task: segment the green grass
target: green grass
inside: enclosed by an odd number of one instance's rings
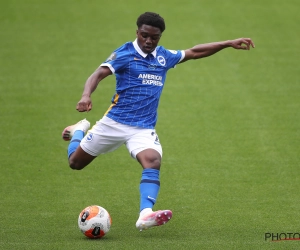
[[[300,146],[300,132],[299,31],[298,1],[232,1],[137,1],[105,1],[3,0],[0,4],[0,110],[1,147],[0,154],[1,210],[0,249],[7,249],[245,249],[300,249],[299,241],[269,242],[264,239],[265,233],[299,232]],[[161,101],[157,130],[164,148],[164,155],[161,173],[161,190],[156,209],[173,209],[174,217],[167,225],[139,233],[135,228],[139,204],[138,187],[142,168],[128,154],[125,147],[97,159],[83,171],[72,171],[68,168],[66,150],[68,144],[60,139],[62,128],[85,117],[93,123],[101,117],[108,107],[114,91],[114,76],[104,80],[93,95],[93,111],[87,114],[78,113],[75,109],[87,77],[120,45],[135,38],[135,22],[138,15],[145,11],[156,11],[165,18],[167,28],[160,43],[170,49],[185,49],[200,43],[231,39],[245,36],[254,39],[256,49],[249,51],[238,51],[227,49],[209,58],[185,63],[170,71]],[[101,240],[87,240],[77,228],[77,217],[82,208],[92,204],[102,205],[111,213],[113,224],[110,233]]]

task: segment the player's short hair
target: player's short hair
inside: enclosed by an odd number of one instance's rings
[[[159,14],[152,12],[146,12],[142,14],[138,17],[138,18],[136,23],[139,29],[143,24],[148,25],[159,28],[162,33],[165,29],[165,24],[164,20]]]

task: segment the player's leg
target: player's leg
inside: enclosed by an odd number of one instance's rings
[[[161,155],[156,150],[152,149],[146,149],[138,153],[136,157],[140,164],[142,165],[143,169],[140,184],[140,212],[148,208],[152,209],[156,202],[157,198],[160,188],[160,171]]]
[[[162,153],[162,149],[157,136],[154,130],[143,129],[141,133],[133,136],[126,144],[133,157],[137,159],[142,166],[143,167],[142,176],[140,183],[140,215],[136,223],[136,227],[141,230],[149,228],[155,226],[159,226],[164,224],[169,221],[172,217],[172,211],[168,210],[151,211],[156,202],[160,187],[160,169]]]
[[[149,148],[139,152],[136,156],[136,158],[141,165],[142,165],[143,169],[155,169],[159,171],[160,170],[161,162],[161,155],[157,150],[150,148]]]
[[[159,152],[154,149],[150,149],[146,149],[137,154],[137,159],[143,167],[142,177],[140,183],[140,214],[138,219],[136,223],[136,227],[140,230],[147,229],[154,226],[158,226],[163,225],[169,221],[172,217],[172,210],[165,210],[151,211],[156,202],[160,187],[160,170],[161,156]]]
[[[78,146],[74,153],[71,154],[69,158],[69,165],[72,169],[76,170],[80,170],[82,169],[94,160],[96,157],[91,155],[87,153],[82,149],[80,145],[78,145]]]
[[[73,125],[67,127],[63,130],[62,134],[62,138],[67,141],[70,141],[68,148],[68,155],[69,165],[72,169],[79,170],[83,169],[83,168],[87,165],[96,157],[87,153],[80,147],[80,143],[83,138],[84,138],[85,134],[89,128],[90,127],[90,123],[85,119],[84,119]]]
[[[103,154],[114,151],[122,145],[123,145],[126,140],[127,136],[127,127],[123,131],[121,127],[125,125],[120,124],[105,116],[101,119],[89,130],[90,124],[87,120],[83,120],[74,125],[68,127],[64,130],[62,135],[64,140],[71,140],[68,149],[69,164],[72,169],[80,170],[86,166],[94,160],[98,155]],[[85,136],[85,131],[87,133]]]

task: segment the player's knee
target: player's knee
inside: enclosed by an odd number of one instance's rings
[[[69,159],[69,165],[71,169],[76,170],[80,170],[84,168],[84,166],[77,161],[72,159]]]
[[[159,170],[161,165],[161,159],[160,158],[156,158],[151,164],[152,165],[151,168]]]
[[[143,165],[143,168],[154,169],[160,170],[161,162],[160,158],[151,158],[153,159],[146,161],[148,162],[143,162],[145,163],[141,165]]]
[[[150,149],[146,149],[148,150],[141,151],[141,152],[137,154],[137,159],[140,163],[144,169],[155,169],[160,170],[161,161],[161,157],[159,153],[157,151]]]

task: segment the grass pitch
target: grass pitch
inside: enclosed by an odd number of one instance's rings
[[[162,1],[103,1],[5,0],[0,2],[0,100],[2,105],[0,123],[2,144],[0,152],[1,212],[0,249],[7,249],[207,249],[299,249],[300,241],[279,241],[265,240],[265,233],[277,234],[286,233],[299,233],[299,199],[297,195],[300,188],[299,168],[300,136],[299,33],[297,33],[299,20],[297,1],[185,1],[174,0],[170,3]],[[61,140],[61,132],[64,127],[85,117],[93,123],[101,117],[108,107],[114,91],[114,76],[104,80],[93,95],[94,110],[87,114],[78,113],[75,108],[87,77],[121,44],[135,39],[136,17],[144,11],[156,11],[166,19],[166,28],[160,44],[170,49],[185,49],[201,43],[231,39],[246,36],[254,40],[256,49],[249,51],[224,50],[209,58],[185,63],[170,71],[161,100],[157,129],[164,152],[161,174],[161,191],[155,209],[173,209],[174,217],[167,225],[142,232],[135,229],[139,205],[138,189],[141,171],[139,164],[131,159],[124,147],[113,153],[101,156],[83,171],[71,171],[67,165],[67,143]],[[77,218],[82,208],[93,204],[101,205],[109,211],[113,220],[111,231],[101,240],[87,240],[77,229]]]

